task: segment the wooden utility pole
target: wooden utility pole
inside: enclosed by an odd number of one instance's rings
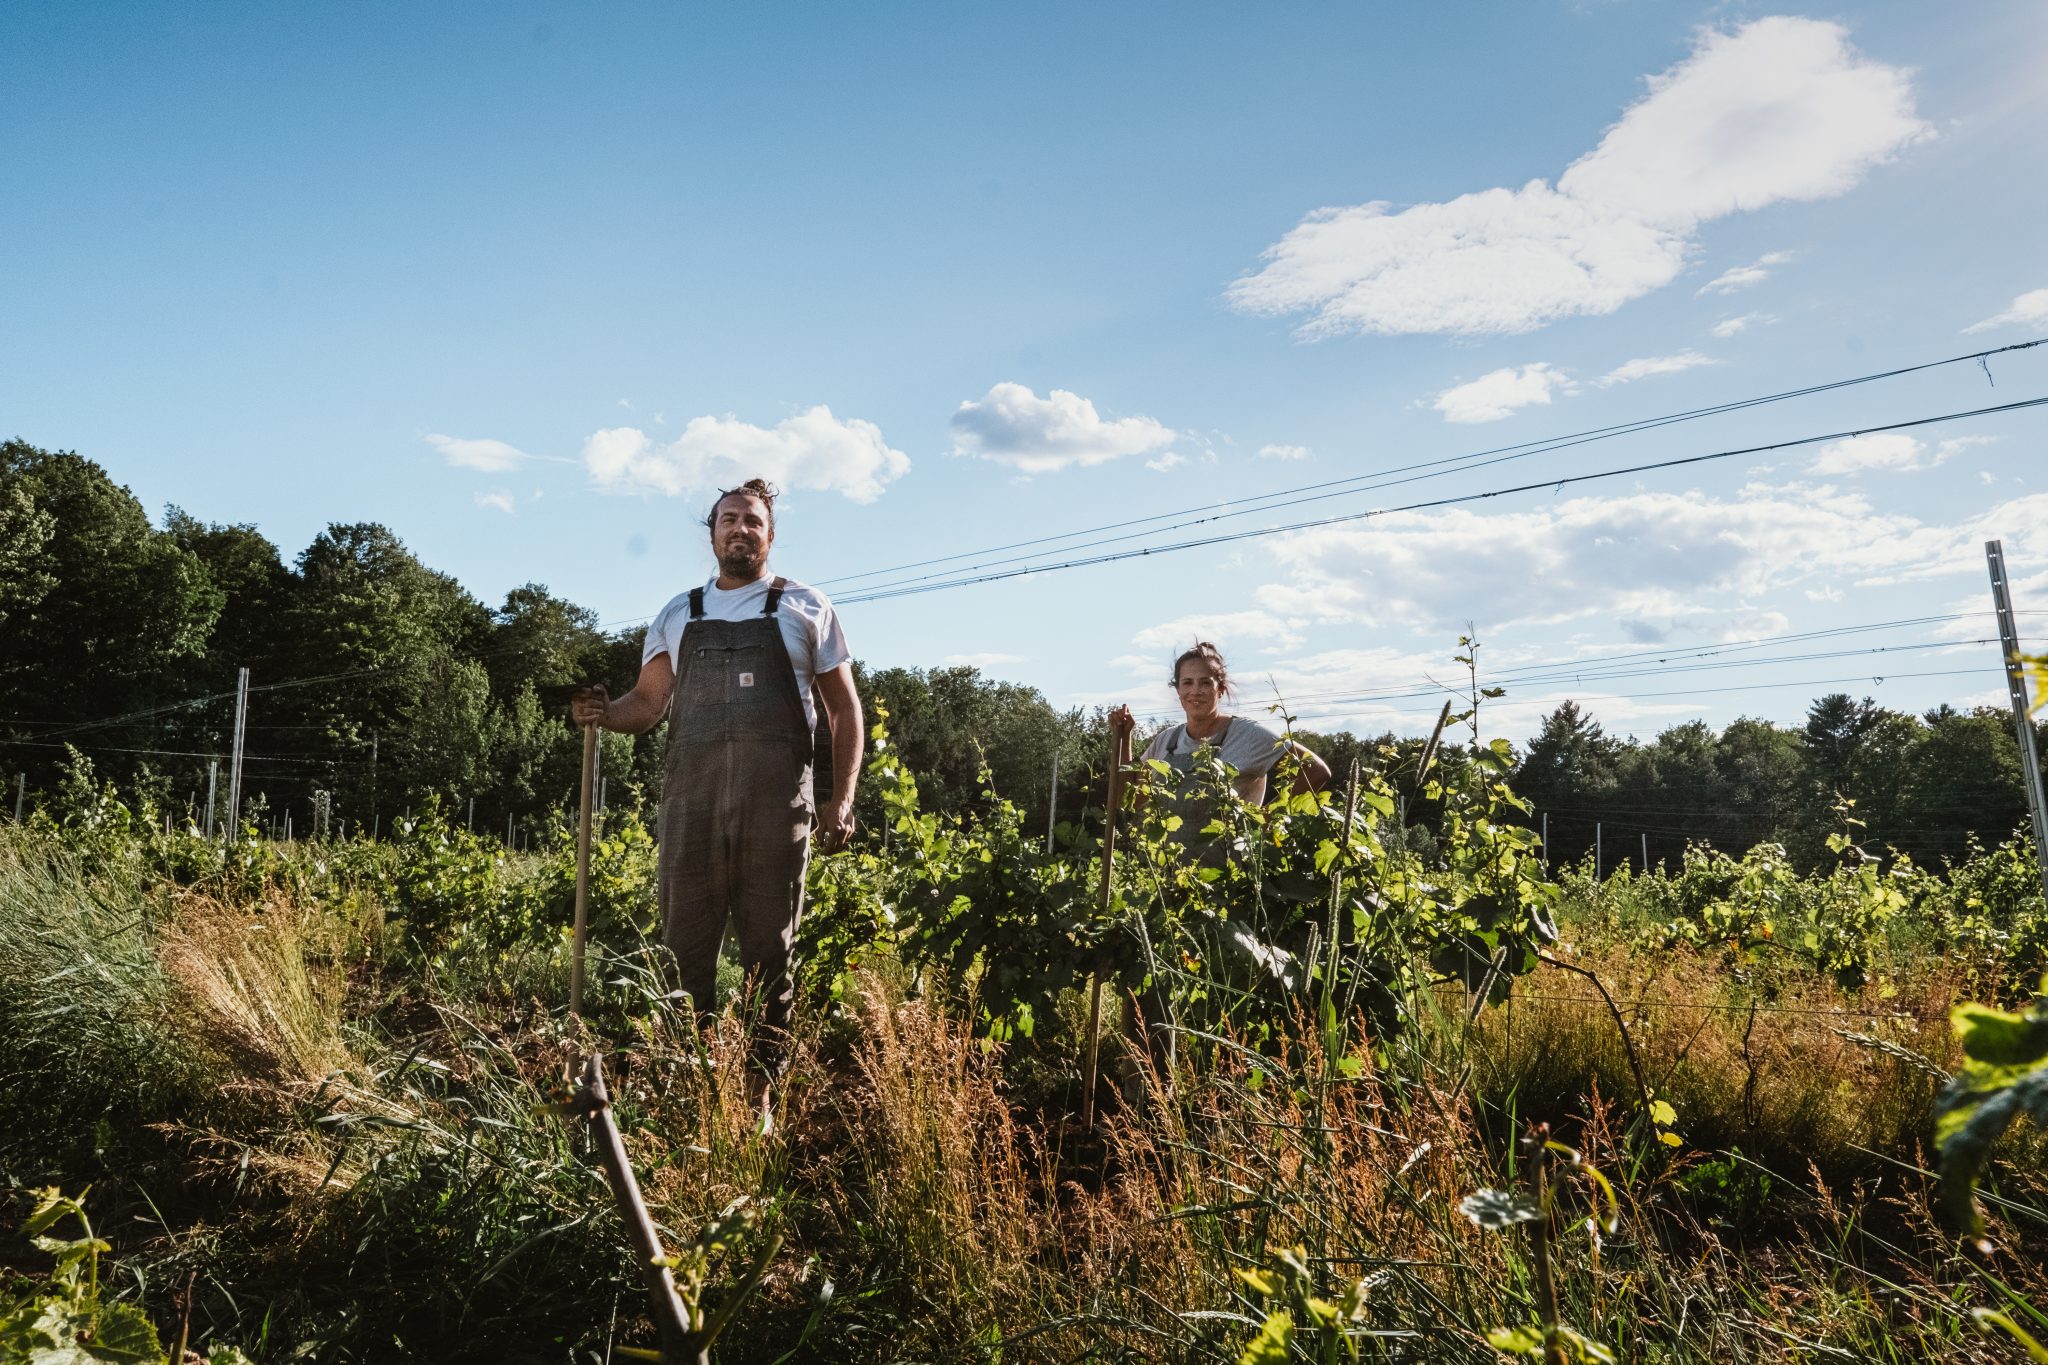
[[[1642,845],[1642,873],[1647,876],[1650,867],[1648,854],[1647,831],[1641,835]]]
[[[1106,919],[1112,900],[1112,877],[1117,817],[1120,810],[1125,766],[1129,762],[1128,735],[1119,735],[1113,725],[1110,732],[1110,762],[1108,806],[1105,815],[1099,899],[1102,914]],[[1099,1040],[1102,984],[1099,978],[1091,977],[1083,1082],[1081,1122],[1084,1128],[1092,1128],[1094,1119],[1099,1059]]]
[[[2016,726],[2016,737],[2028,796],[2037,861],[2044,894],[2048,894],[2048,794],[2044,794],[2043,775],[2033,727],[2027,687],[2001,540],[1986,541],[1986,553],[2010,699]]]
[[[236,842],[239,835],[245,731],[249,680],[249,668],[241,667],[238,674],[237,694],[230,773],[226,838],[229,843]]]
[[[15,806],[15,821],[18,825],[24,819],[25,794],[25,773],[19,773],[17,777],[17,790]]]

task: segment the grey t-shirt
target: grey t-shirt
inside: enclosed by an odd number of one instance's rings
[[[815,728],[817,720],[812,681],[817,674],[829,672],[852,657],[834,606],[823,593],[793,579],[785,579],[784,593],[778,604],[777,621],[793,670],[808,723]],[[705,584],[704,599],[707,620],[744,621],[760,615],[773,581],[766,573],[758,580],[729,591],[718,588],[715,577]],[[649,625],[644,636],[643,664],[666,652],[673,667],[689,615],[689,596],[687,591],[671,599]]]
[[[1200,741],[1189,736],[1185,723],[1176,724],[1154,735],[1141,756],[1142,760],[1162,760],[1184,778],[1192,770],[1197,752],[1213,746],[1217,756],[1238,772],[1238,789],[1247,801],[1262,802],[1267,775],[1284,752],[1285,739],[1270,728],[1241,716],[1232,716],[1222,733]],[[1198,852],[1201,863],[1219,866],[1227,856],[1226,845],[1206,840],[1202,833],[1214,816],[1213,795],[1195,789],[1175,794],[1166,810],[1182,822],[1172,837],[1185,847]]]
[[[1256,721],[1240,715],[1230,717],[1224,733],[1201,740],[1191,737],[1184,722],[1173,725],[1154,735],[1141,756],[1144,760],[1161,759],[1183,775],[1191,770],[1196,750],[1206,746],[1215,746],[1221,759],[1237,771],[1241,777],[1264,777],[1285,752],[1285,740],[1281,734]]]

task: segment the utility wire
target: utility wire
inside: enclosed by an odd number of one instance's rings
[[[1860,674],[1842,677],[1752,683],[1736,686],[1667,690],[1632,693],[1614,693],[1599,691],[1588,694],[1588,700],[1651,699],[1669,697],[1688,697],[1750,691],[1766,688],[1825,686],[1872,681],[1872,675]],[[1985,668],[1908,671],[1884,674],[1882,680],[1962,676],[1986,677]],[[1339,707],[1334,709],[1310,711],[1294,715],[1293,719],[1333,719],[1354,714],[1359,707]],[[1438,708],[1432,706],[1425,708],[1385,708],[1390,715],[1433,715]]]
[[[1568,486],[1794,448],[1860,436],[2029,409],[2048,404],[2048,395],[2004,404],[1854,428],[1829,433],[1520,484],[1502,488],[1246,530],[1225,533],[1059,561],[852,593],[840,599],[842,605],[865,603],[1076,568],[1354,522],[1380,516],[1458,505],[1542,489],[1561,490]]]
[[[1498,463],[1492,457],[1520,458],[1523,454],[1539,454],[1685,422],[1952,365],[1985,362],[1992,356],[2048,344],[2048,337],[1929,362],[1628,422],[1289,488],[1229,502],[1208,504],[1087,528],[822,580],[820,586],[848,583],[916,569],[1015,550],[1213,512],[1218,514],[1180,524],[1188,525],[1275,509],[1271,506],[1250,506],[1322,491],[1324,496],[1340,496],[1327,490],[1368,491],[1348,486],[1421,470],[1442,469],[1445,474],[1463,471],[1445,466],[1485,467],[1474,462]],[[1156,534],[1179,527],[1165,526],[1141,534]]]
[[[1911,651],[1956,648],[2000,643],[1998,636],[1972,639],[1914,642],[1852,649],[1650,666],[1634,665],[1614,669],[1598,667],[1549,669],[1527,674],[1506,674],[1481,678],[1481,687],[1554,687],[1568,682],[1578,684],[1671,674],[1766,666]],[[1340,702],[1405,699],[1444,694],[1462,695],[1462,684],[1432,684],[1426,686],[1394,683],[1383,689],[1342,690],[1282,695],[1275,700],[1284,707],[1299,702]]]
[[[1558,490],[1571,485],[1788,449],[1840,439],[2032,408],[2048,404],[2048,396],[2010,403],[1636,465],[1383,508],[1180,541],[936,581],[882,587],[842,597],[842,604],[857,604],[1118,561],[1363,520],[1377,516],[1462,504],[1546,488]],[[2045,338],[1990,350],[1727,405],[1726,409],[1768,402],[2045,344]],[[236,696],[232,689],[45,731],[44,739],[105,728]],[[399,665],[385,664],[251,686],[250,695],[350,680],[385,672]],[[466,653],[457,657],[480,660],[525,648],[524,643]],[[1685,420],[1684,413],[1658,422]]]

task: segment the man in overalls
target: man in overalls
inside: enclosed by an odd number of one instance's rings
[[[843,849],[852,834],[854,793],[863,745],[863,720],[844,634],[831,603],[815,589],[768,573],[768,556],[774,541],[774,489],[758,479],[721,494],[706,519],[719,572],[712,580],[672,599],[646,630],[642,669],[632,691],[613,702],[601,686],[581,690],[571,708],[576,723],[641,734],[666,717],[669,723],[660,822],[658,883],[663,936],[702,1022],[712,1016],[717,955],[730,920],[760,1017],[755,1056],[773,1071],[795,991],[789,960],[802,901],[813,822],[812,761],[816,701],[823,704],[832,738],[832,802],[814,818],[824,851]]]

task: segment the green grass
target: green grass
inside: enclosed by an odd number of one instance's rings
[[[1457,1211],[1464,1195],[1518,1181],[1514,1139],[1529,1120],[1551,1121],[1619,1181],[1622,1221],[1597,1247],[1577,1223],[1557,1239],[1562,1318],[1632,1361],[2012,1360],[2012,1348],[1975,1330],[1968,1309],[2048,1303],[2037,1138],[2012,1146],[1993,1190],[1999,1257],[1972,1264],[1935,1218],[1922,1155],[1936,1068],[1950,1061],[1943,1015],[1958,982],[1943,965],[1902,958],[1853,995],[1810,971],[1744,981],[1714,952],[1651,952],[1616,934],[1577,955],[1620,1000],[1636,1063],[1588,981],[1548,968],[1520,982],[1512,1002],[1469,1015],[1462,994],[1426,999],[1422,1031],[1338,1057],[1213,1041],[1205,1068],[1152,1079],[1142,1105],[1110,1108],[1101,1135],[1071,1125],[1078,1002],[1065,1001],[1055,1035],[1006,1051],[985,1047],[949,993],[877,956],[836,1010],[803,1013],[775,1128],[763,1135],[745,1096],[744,1041],[729,1015],[707,1039],[673,1009],[658,958],[619,938],[593,956],[590,1038],[605,1049],[619,1120],[656,1216],[675,1245],[742,1197],[786,1240],[719,1360],[1234,1361],[1269,1305],[1239,1274],[1298,1244],[1316,1294],[1336,1300],[1361,1279],[1364,1360],[1494,1361],[1485,1330],[1531,1320],[1535,1295],[1527,1229],[1486,1233]],[[551,941],[509,952],[482,934],[416,949],[390,928],[389,907],[296,864],[233,883],[224,872],[180,886],[131,860],[90,861],[39,834],[0,835],[0,1078],[23,1121],[0,1123],[0,1181],[92,1187],[93,1221],[118,1247],[106,1280],[170,1328],[186,1277],[194,1275],[193,1340],[235,1342],[260,1361],[602,1361],[615,1346],[653,1340],[613,1203],[578,1132],[547,1107],[567,1093],[558,961]],[[1638,1120],[1637,1068],[1676,1113],[1674,1150]],[[711,1298],[731,1292],[745,1248],[711,1273]]]

